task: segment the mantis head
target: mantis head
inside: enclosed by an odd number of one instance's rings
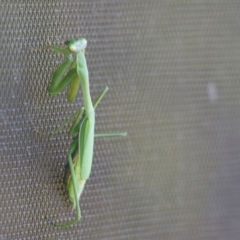
[[[65,43],[67,46],[70,52],[76,53],[82,51],[86,48],[87,44],[87,40],[84,38],[79,38],[75,40],[73,39],[66,40]]]

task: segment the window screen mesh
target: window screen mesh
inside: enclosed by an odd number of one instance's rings
[[[240,37],[240,1],[178,1],[145,0],[35,1],[16,1],[2,0],[0,4],[0,41],[1,45],[0,78],[0,160],[1,178],[0,201],[0,239],[162,239],[180,240],[205,239],[239,239],[240,231]],[[47,89],[54,69],[63,60],[62,56],[49,50],[36,50],[45,46],[47,38],[55,45],[63,46],[65,39],[84,36],[88,41],[86,53],[90,75],[90,89],[94,100],[106,85],[110,89],[96,110],[96,132],[127,131],[129,136],[122,138],[96,139],[92,171],[81,198],[82,219],[78,224],[66,229],[55,229],[45,220],[45,216],[56,222],[63,222],[74,218],[75,212],[69,208],[63,184],[64,168],[71,139],[67,135],[69,126],[52,138],[40,136],[36,131],[48,132],[53,130],[82,105],[82,96],[80,91],[74,104],[67,103],[65,92],[56,97],[49,96]]]

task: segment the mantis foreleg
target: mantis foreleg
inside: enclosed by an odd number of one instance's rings
[[[66,59],[54,72],[52,78],[52,80],[49,87],[49,93],[54,96],[55,95],[58,93],[59,93],[59,89],[58,89],[60,84],[61,84],[63,80],[65,81],[66,81],[65,77],[64,80],[63,77],[66,72],[71,65],[73,61],[72,55],[70,54],[65,54],[66,58]],[[67,79],[68,81],[68,78]]]
[[[80,82],[79,76],[77,75],[76,68],[76,64],[73,64],[74,62],[72,55],[69,51],[68,48],[60,48],[56,46],[50,44],[49,40],[49,45],[44,49],[50,49],[58,53],[63,54],[66,58],[66,60],[54,71],[50,85],[48,90],[51,95],[54,96],[58,94],[64,90],[67,86],[70,86],[68,92],[67,98],[69,102],[70,102],[74,101],[77,94],[79,88]],[[66,74],[67,71],[72,64],[71,70]]]

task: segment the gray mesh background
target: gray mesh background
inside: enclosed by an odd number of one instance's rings
[[[234,1],[134,0],[46,1],[17,1],[1,0],[0,9],[1,50],[0,73],[0,128],[1,210],[0,225],[0,239],[175,239],[181,240],[204,239],[239,239],[240,231],[240,28],[240,1]],[[111,88],[97,109],[96,124],[97,132],[112,131],[128,131],[128,138],[97,139],[95,143],[94,160],[91,176],[87,183],[81,199],[82,220],[69,229],[55,229],[45,221],[44,215],[58,222],[72,219],[75,213],[69,209],[62,180],[70,141],[66,128],[52,139],[38,135],[34,130],[33,125],[39,130],[46,132],[53,130],[82,104],[81,93],[74,104],[68,104],[64,93],[53,98],[46,92],[53,70],[64,58],[51,51],[35,51],[31,49],[45,46],[47,37],[56,45],[62,45],[66,39],[83,36],[89,41],[86,53],[90,74],[91,92],[94,99],[105,86]]]

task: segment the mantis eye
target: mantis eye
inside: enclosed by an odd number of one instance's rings
[[[69,39],[64,42],[65,44],[65,45],[69,46],[67,45],[72,44],[74,43],[74,40],[73,39]]]

